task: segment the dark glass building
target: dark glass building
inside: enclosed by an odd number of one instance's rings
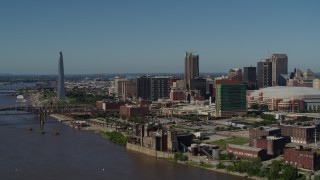
[[[151,100],[155,101],[159,99],[160,98],[168,98],[170,93],[170,89],[169,78],[167,77],[144,76],[143,76],[137,78],[137,97],[146,100]]]

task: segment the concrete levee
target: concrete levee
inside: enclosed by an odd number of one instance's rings
[[[129,151],[130,150],[142,153],[148,155],[159,158],[173,158],[174,156],[174,154],[166,152],[161,151],[157,151],[149,148],[143,147],[139,145],[128,143],[127,143],[126,147]]]

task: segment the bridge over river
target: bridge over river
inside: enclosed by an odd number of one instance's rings
[[[95,106],[89,105],[76,105],[62,104],[62,105],[42,106],[35,107],[35,106],[30,105],[26,105],[6,106],[0,106],[0,115],[16,115],[29,113],[40,114],[46,114],[46,115],[50,114],[54,114],[73,113],[82,113],[86,114],[88,113],[95,112],[96,110]]]
[[[27,83],[0,83],[0,93],[9,92],[15,92],[19,90],[28,88],[34,85],[35,84]]]

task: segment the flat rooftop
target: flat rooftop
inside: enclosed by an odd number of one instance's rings
[[[248,146],[240,145],[232,144],[228,144],[229,147],[239,149],[245,150],[258,152],[262,150],[261,148],[252,147]]]

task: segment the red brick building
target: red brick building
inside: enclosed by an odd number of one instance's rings
[[[103,110],[103,101],[96,101],[96,108],[99,110]]]
[[[182,101],[186,99],[185,94],[185,92],[181,90],[171,90],[170,93],[170,100],[173,101]]]
[[[270,136],[274,136],[279,137],[281,133],[281,132],[280,128],[272,127],[262,126],[264,127],[253,128],[249,130],[249,140],[250,146],[253,146],[253,143],[254,139],[261,138],[259,137],[266,136],[264,137]]]
[[[263,137],[256,139],[254,139],[253,143],[253,147],[265,149],[267,150],[267,154],[271,156],[276,156],[282,154],[285,147],[285,138],[281,137],[276,137],[272,136],[264,137],[263,135]]]
[[[131,79],[133,80],[123,81],[121,85],[122,85],[122,98],[126,100],[126,99],[136,97],[137,95],[136,81],[135,79]]]
[[[109,111],[114,111],[119,112],[120,108],[120,106],[125,105],[125,102],[105,102],[104,105],[104,110]]]
[[[263,160],[267,159],[267,150],[259,148],[247,146],[231,144],[227,144],[226,148],[228,153],[233,153],[236,158],[251,159],[255,158],[259,158]]]
[[[307,126],[305,127],[293,127],[292,130],[291,142],[296,143],[303,144],[314,143],[315,139],[314,136],[315,138],[314,132],[315,134],[315,126]]]
[[[96,103],[96,107],[98,110],[102,110],[112,112],[119,112],[120,108],[120,106],[125,105],[125,102],[117,101],[103,102],[105,101],[97,101]]]
[[[228,78],[229,80],[233,80],[237,81],[242,82],[242,69],[236,68],[231,69],[229,71]]]
[[[137,116],[146,116],[150,114],[150,112],[149,107],[145,107],[131,106],[126,105],[124,106],[120,106],[120,111],[119,113],[121,118],[125,119],[126,118]]]
[[[282,124],[278,126],[281,130],[281,136],[286,137],[290,137],[291,141],[291,142],[295,143],[302,144],[314,143],[315,139],[315,132],[320,132],[320,126],[316,125],[308,126],[287,125],[284,125]],[[320,138],[317,138],[317,142],[319,139]]]
[[[284,163],[291,165],[295,167],[300,168],[312,170],[318,170],[319,168],[319,157],[316,153],[311,151],[311,149],[304,149],[301,147],[294,149],[285,149],[284,152]]]
[[[172,87],[174,82],[178,82],[177,81],[182,79],[179,77],[170,77],[169,79],[169,83],[170,87]]]

